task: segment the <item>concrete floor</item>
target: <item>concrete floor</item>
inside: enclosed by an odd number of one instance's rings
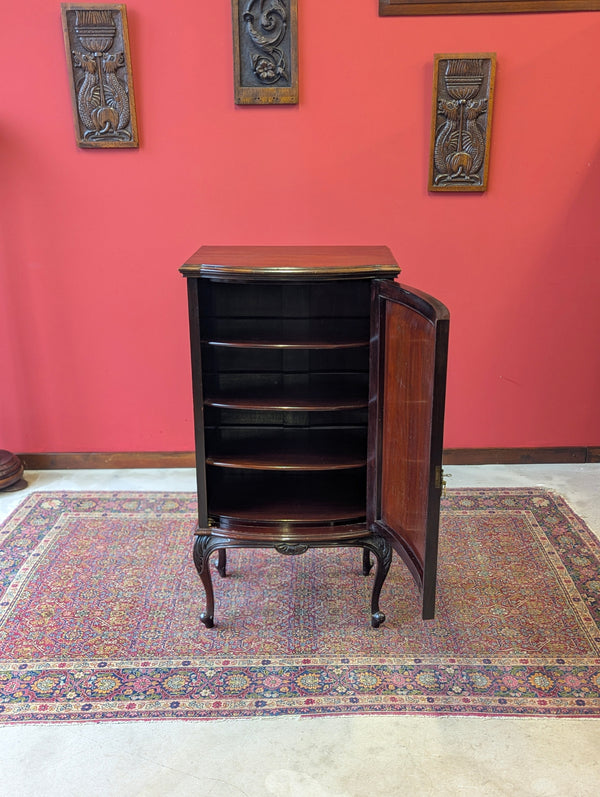
[[[520,795],[584,797],[600,794],[600,720],[443,717],[366,717],[296,718],[291,717],[194,722],[116,723],[83,725],[0,727],[0,794],[12,797],[130,796],[221,797],[347,797],[457,795]],[[449,487],[508,486],[540,486],[559,492],[600,537],[600,464],[584,465],[450,466]],[[120,470],[116,471],[49,471],[28,473],[29,490],[195,490],[192,470]],[[0,519],[4,518],[27,494],[0,493]]]

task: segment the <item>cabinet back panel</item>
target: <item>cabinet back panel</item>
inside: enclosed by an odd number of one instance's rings
[[[352,454],[363,459],[366,464],[367,444],[367,429],[331,429],[302,427],[298,428],[266,428],[258,429],[251,427],[223,427],[207,429],[206,440],[206,452],[211,455],[226,451],[234,453],[237,449],[245,451],[279,450],[283,452],[290,450],[304,450],[311,455],[321,451],[327,454],[341,453]]]
[[[368,373],[334,373],[286,372],[277,371],[269,373],[252,372],[248,373],[219,373],[207,374],[205,380],[205,394],[221,391],[238,391],[240,396],[255,390],[267,390],[271,388],[306,390],[313,391],[317,400],[320,391],[325,397],[332,392],[343,395],[345,391],[363,392],[366,401],[368,397]]]
[[[370,318],[370,280],[349,280],[282,283],[233,282],[202,280],[199,285],[203,383],[205,400],[204,415],[207,463],[206,470],[209,512],[216,517],[267,523],[308,522],[341,523],[366,517],[366,472]],[[307,394],[316,400],[304,410],[276,408],[279,391],[291,408]],[[349,407],[353,396],[364,396],[364,408]],[[249,402],[249,406],[234,406],[241,398]],[[264,407],[251,405],[264,399]]]
[[[368,348],[353,348],[312,350],[302,349],[253,349],[213,346],[204,346],[202,352],[202,361],[205,374],[226,373],[262,373],[279,372],[283,373],[298,372],[310,373],[351,372],[368,373]]]
[[[248,426],[254,428],[302,428],[338,428],[342,427],[359,428],[367,426],[367,409],[350,410],[331,412],[305,411],[251,410],[210,407],[204,408],[205,428]]]
[[[209,500],[208,513],[214,517],[223,516],[242,520],[275,522],[342,522],[364,519],[366,512],[366,482],[364,470],[305,473],[287,473],[244,470],[232,470],[208,466],[207,471],[207,481]]]
[[[203,280],[200,289],[200,302],[201,316],[229,318],[302,318],[315,317],[340,318],[369,315],[370,280],[353,280],[279,284],[223,282]]]
[[[329,318],[290,318],[279,316],[275,318],[215,316],[204,315],[203,320],[203,340],[208,341],[239,343],[262,341],[267,345],[284,345],[288,343],[300,347],[303,342],[309,349],[311,341],[315,346],[348,342],[363,342],[368,345],[369,337],[369,320],[362,316],[349,316],[341,319]]]

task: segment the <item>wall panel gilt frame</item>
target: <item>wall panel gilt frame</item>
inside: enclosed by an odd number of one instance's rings
[[[429,191],[457,191],[461,192],[486,191],[487,184],[496,58],[495,53],[477,53],[473,54],[438,54],[434,56],[433,96],[429,183]]]
[[[297,8],[297,0],[232,0],[234,73],[235,104],[296,104],[298,100]]]
[[[76,139],[80,147],[95,148],[138,147],[138,137],[130,55],[126,6],[122,4],[111,5],[107,4],[97,5],[61,4],[62,21],[71,90]]]
[[[600,0],[446,0],[379,0],[379,16],[434,15],[498,14],[503,13],[522,13],[578,11],[595,11],[600,10]]]

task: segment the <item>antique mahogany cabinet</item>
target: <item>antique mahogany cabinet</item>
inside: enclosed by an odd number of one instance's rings
[[[437,546],[442,479],[441,460],[449,314],[436,299],[395,282],[399,268],[388,247],[237,247],[203,246],[179,269],[187,279],[192,362],[198,499],[198,526],[193,558],[205,589],[207,606],[200,618],[207,628],[214,625],[214,598],[208,557],[218,551],[218,572],[225,577],[227,547],[272,547],[284,555],[301,554],[310,548],[361,547],[364,575],[370,573],[372,553],[377,561],[371,599],[371,625],[376,628],[386,619],[379,607],[379,595],[395,550],[410,570],[421,591],[423,619],[434,617]]]

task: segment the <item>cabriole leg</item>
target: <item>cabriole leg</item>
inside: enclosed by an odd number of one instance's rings
[[[373,628],[379,627],[385,620],[385,614],[379,609],[379,599],[382,587],[389,570],[392,558],[392,549],[388,540],[383,537],[374,535],[361,543],[364,547],[364,551],[368,556],[370,550],[374,553],[377,560],[377,564],[371,599],[371,624]]]
[[[195,566],[200,577],[205,590],[206,598],[206,611],[200,614],[200,618],[203,624],[208,628],[214,627],[214,595],[211,576],[210,574],[209,559],[211,552],[211,543],[214,539],[209,535],[200,535],[196,537],[193,552],[193,558]]]

